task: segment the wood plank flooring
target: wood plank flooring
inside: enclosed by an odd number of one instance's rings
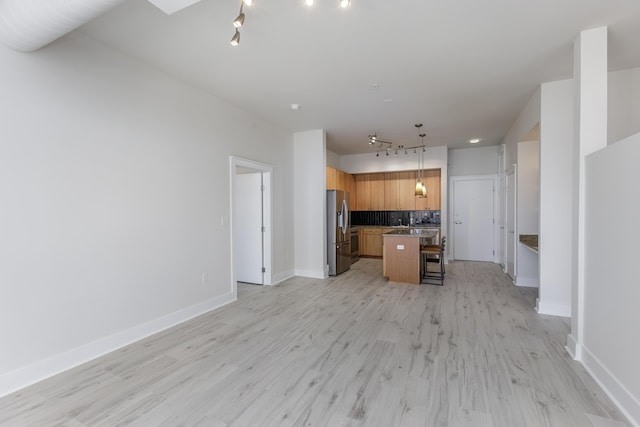
[[[296,278],[274,287],[240,285],[238,301],[9,396],[0,399],[0,425],[5,426],[332,426],[595,426],[629,426],[621,414],[581,366],[567,355],[564,346],[569,327],[568,319],[537,315],[531,304],[531,291],[514,287],[496,264],[455,262],[448,265],[444,287],[391,284],[381,277],[381,260],[361,259],[345,274],[326,280]]]

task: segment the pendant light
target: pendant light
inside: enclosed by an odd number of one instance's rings
[[[421,150],[419,154],[418,163],[418,176],[415,189],[415,197],[426,197],[426,187],[422,179],[423,175],[424,159],[423,160],[425,150],[424,143],[424,138],[427,134],[422,133],[418,135],[420,136],[422,143]],[[419,129],[423,126],[420,122],[419,124],[415,124],[415,128]]]

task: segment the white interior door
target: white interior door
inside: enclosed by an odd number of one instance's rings
[[[469,180],[453,180],[453,206],[454,240],[453,244],[454,258],[460,260],[483,261],[494,261],[494,205],[494,179],[471,179]]]
[[[263,284],[263,226],[262,173],[239,173],[236,177],[236,190],[234,219],[236,234],[235,246],[236,276],[237,281],[258,284]]]
[[[515,279],[515,240],[516,218],[515,214],[516,198],[516,179],[515,166],[506,173],[506,239],[506,273],[513,279]]]

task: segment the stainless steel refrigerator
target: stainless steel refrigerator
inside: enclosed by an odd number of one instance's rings
[[[351,264],[350,222],[349,208],[348,199],[350,193],[338,190],[327,190],[327,239],[329,275],[334,276],[339,274],[349,269]]]

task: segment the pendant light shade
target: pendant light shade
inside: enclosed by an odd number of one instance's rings
[[[423,191],[424,185],[420,179],[421,178],[418,178],[415,189],[415,196],[418,197],[422,197],[423,195]]]

